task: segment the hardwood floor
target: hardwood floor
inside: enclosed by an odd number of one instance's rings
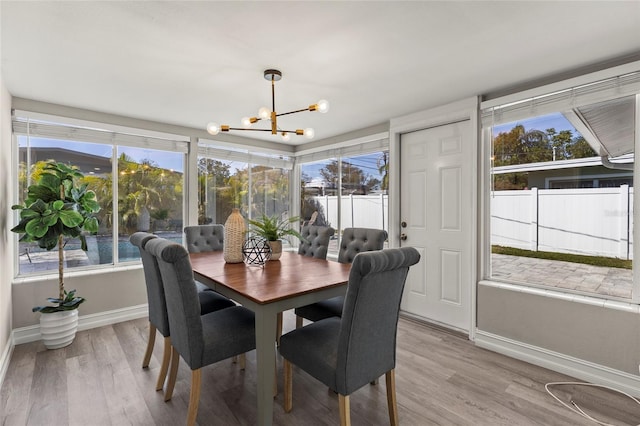
[[[177,425],[185,423],[189,394],[190,370],[181,362],[173,399],[165,404],[162,393],[154,390],[162,353],[160,337],[156,339],[156,347],[148,369],[141,368],[146,342],[148,321],[140,319],[80,332],[71,346],[57,350],[46,350],[40,342],[16,346],[0,395],[0,416],[2,425],[92,426],[113,425]],[[566,409],[545,392],[544,383],[574,380],[557,373],[478,348],[464,338],[402,318],[399,324],[396,377],[397,396],[400,425],[586,425],[588,421]],[[247,354],[247,369],[242,371],[228,360],[203,368],[198,425],[256,425],[255,352]],[[338,397],[305,373],[294,367],[293,380],[293,412],[285,414],[282,407],[282,391],[276,398],[274,409],[274,425],[338,425]],[[640,406],[618,394],[600,389],[580,387],[567,387],[557,392],[563,400],[573,399],[592,416],[614,425],[637,425],[640,421]],[[351,396],[352,425],[388,425],[388,417],[384,379],[377,385],[364,387]],[[293,328],[295,322],[291,311],[285,314],[285,331]],[[278,385],[282,389],[282,360],[278,359]]]

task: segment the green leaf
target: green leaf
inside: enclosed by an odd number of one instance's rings
[[[25,228],[25,232],[37,238],[43,237],[47,232],[49,228],[49,225],[45,223],[44,219],[39,217],[31,220],[27,223]]]
[[[49,189],[54,192],[58,192],[61,184],[61,180],[56,175],[48,173],[43,173],[38,181],[38,185],[43,186]]]
[[[28,208],[22,210],[20,215],[22,219],[30,219],[41,216],[41,213]]]
[[[48,203],[41,199],[37,199],[32,203],[28,206],[28,209],[38,213],[43,214],[49,209]]]
[[[92,233],[96,233],[98,232],[99,224],[97,218],[93,217],[85,220],[83,227],[87,232]]]
[[[82,224],[84,220],[83,216],[79,212],[72,210],[61,210],[59,213],[59,217],[64,225],[71,228],[78,226]]]
[[[41,185],[31,185],[28,189],[27,199],[25,200],[25,204],[27,205],[35,200],[40,199],[47,203],[54,200],[59,198],[59,190],[57,191]]]

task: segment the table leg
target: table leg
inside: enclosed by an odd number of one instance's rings
[[[277,310],[270,310],[268,306],[262,306],[255,311],[256,343],[257,373],[257,384],[258,412],[257,423],[260,425],[271,426],[273,421],[273,412],[274,394],[273,389],[275,381],[274,373],[275,363],[275,343]]]

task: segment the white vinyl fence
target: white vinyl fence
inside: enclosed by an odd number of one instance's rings
[[[529,190],[496,191],[491,194],[491,244],[537,251],[547,251],[601,256],[625,259],[632,259],[633,229],[633,189],[626,185],[615,188],[543,189],[533,188]]]
[[[343,229],[349,227],[362,227],[388,230],[388,195],[384,194],[377,195],[350,195],[341,197],[340,214],[341,217],[340,224]],[[334,227],[338,226],[338,196],[316,196],[312,198],[322,206],[324,215],[328,224]]]

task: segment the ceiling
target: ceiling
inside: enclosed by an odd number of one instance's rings
[[[304,112],[279,119],[282,128],[315,128],[316,141],[383,123],[396,117],[481,94],[495,93],[640,54],[640,1],[562,2],[420,2],[377,1],[373,2],[243,2],[123,2],[24,2],[0,1],[1,61],[3,81],[13,96],[200,129],[211,121],[239,127],[241,117],[256,114],[259,107],[270,105],[270,83],[263,78],[265,68],[281,69],[284,78],[276,84],[276,111],[281,112],[304,108],[322,98],[331,101],[328,114]],[[281,137],[259,132],[240,132],[241,136],[258,137],[281,143]],[[297,145],[308,142],[303,136],[293,137],[289,144]]]

